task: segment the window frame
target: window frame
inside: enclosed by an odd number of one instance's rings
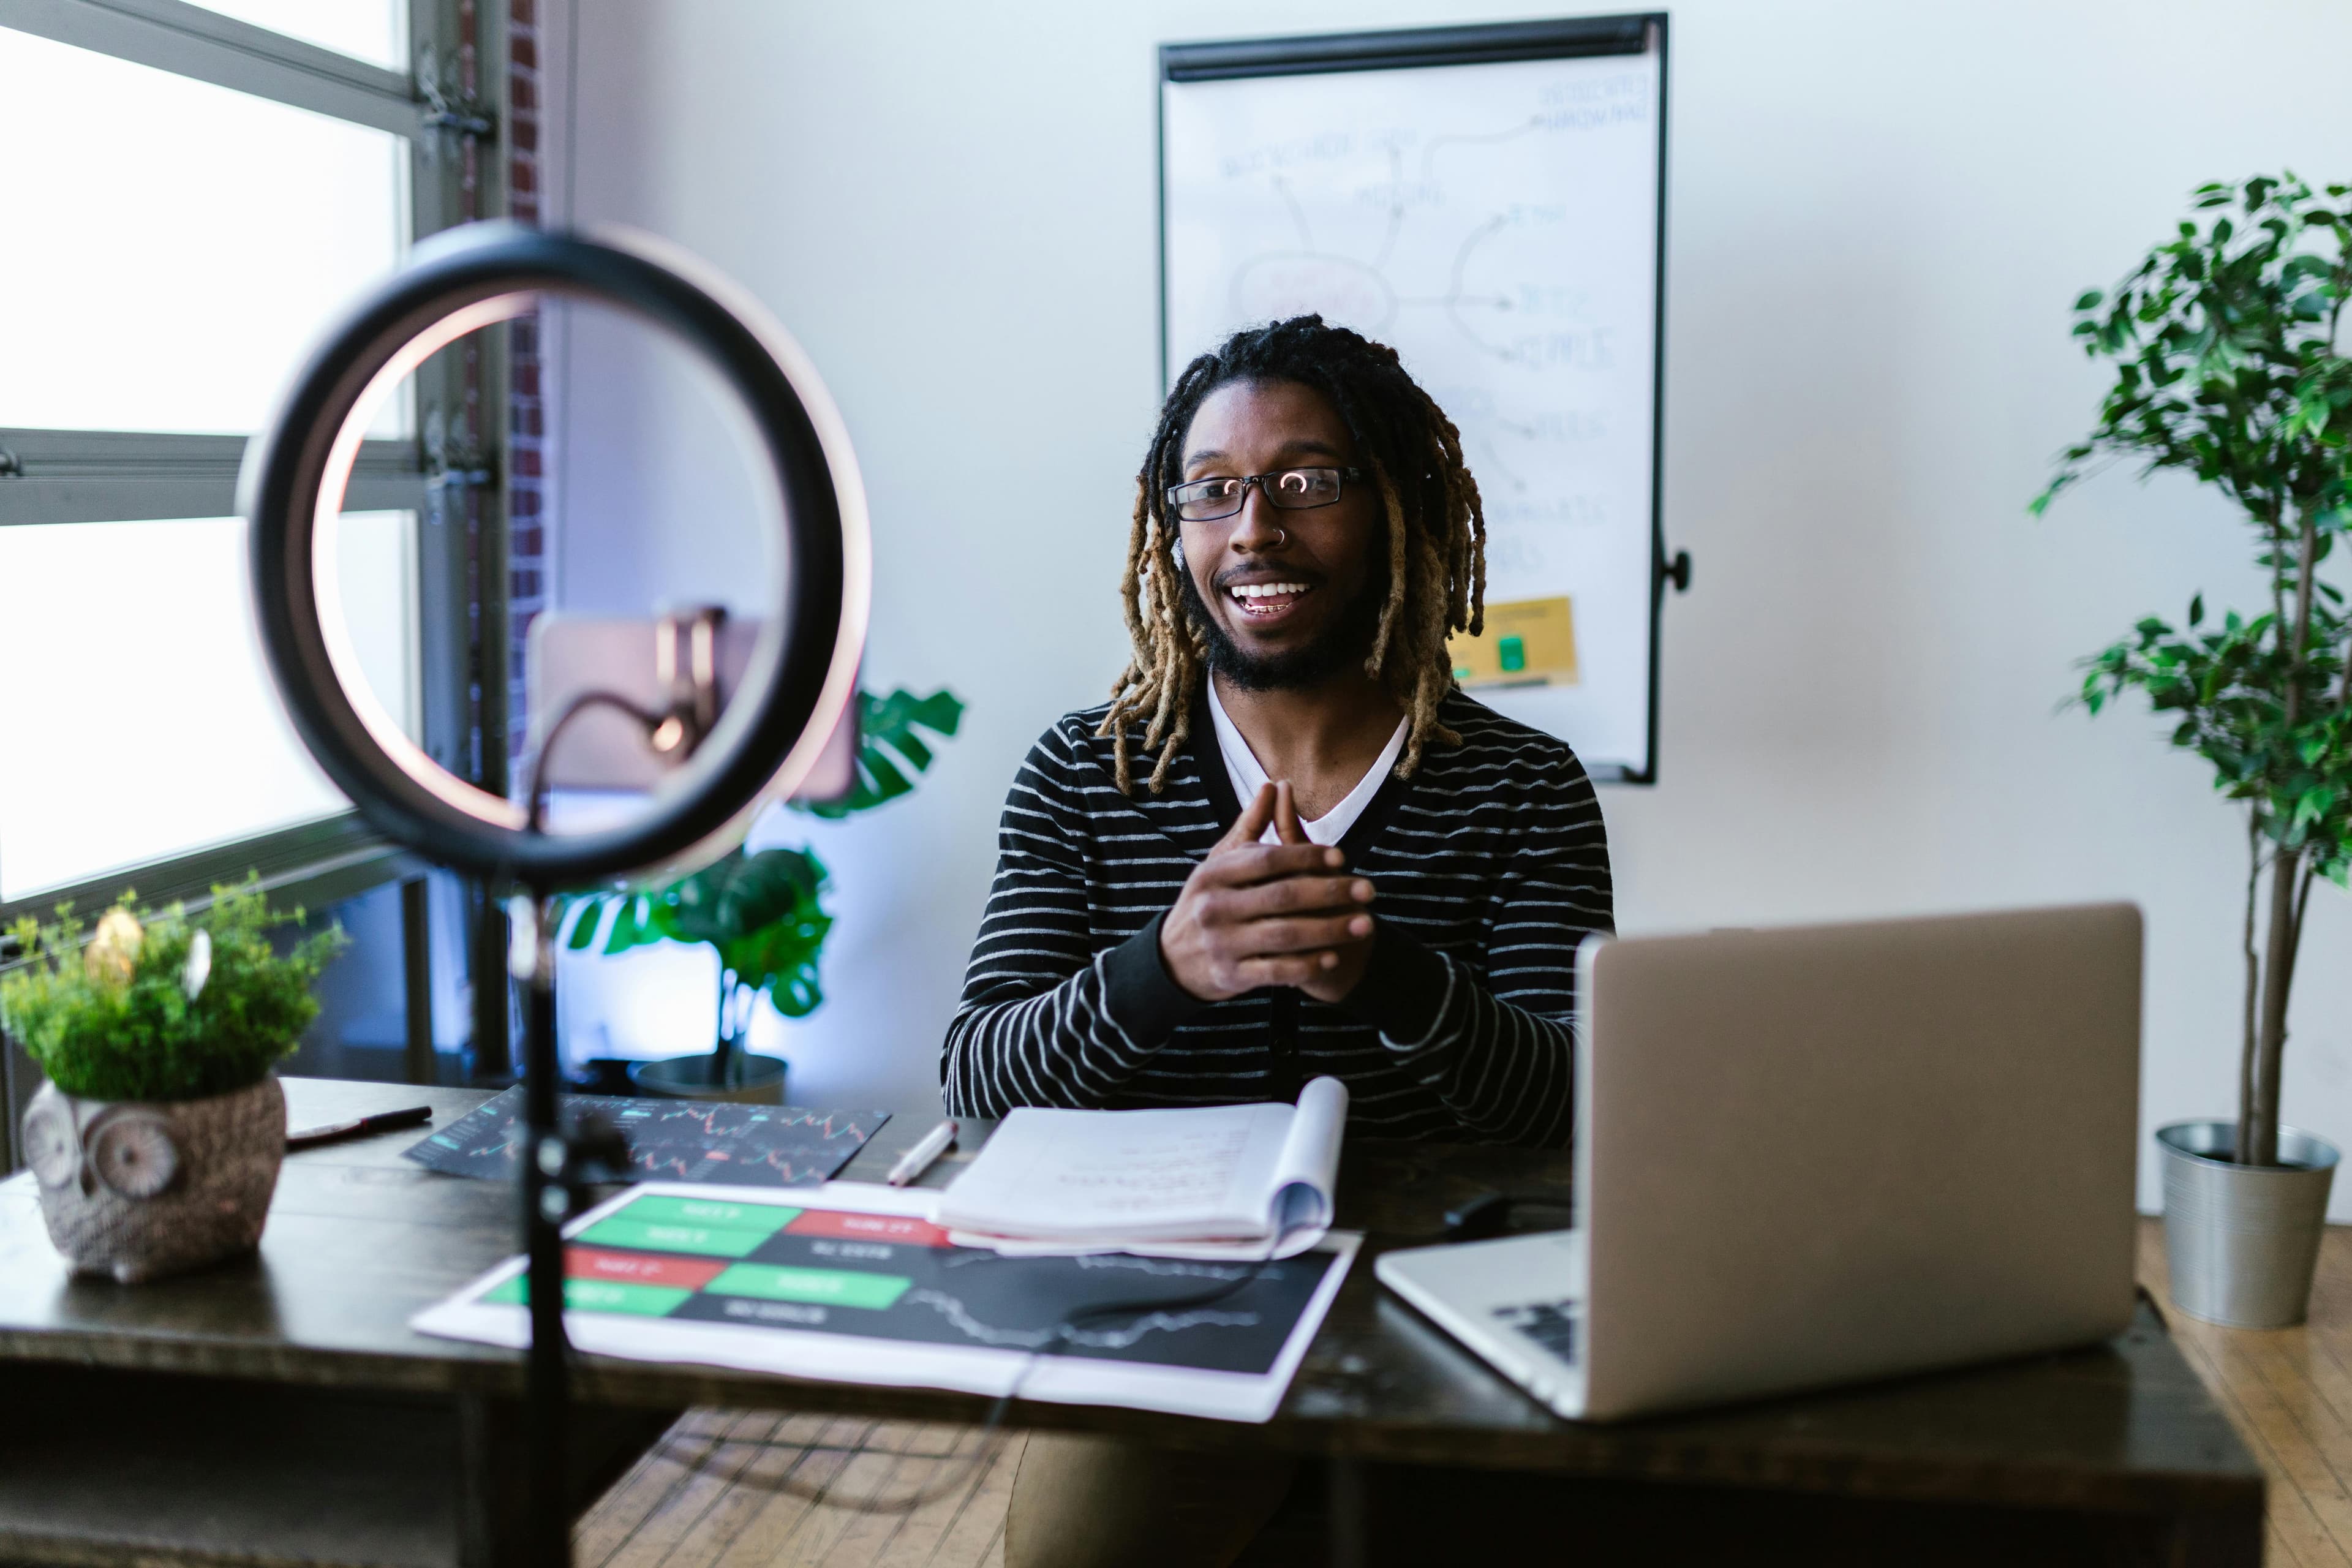
[[[179,0],[0,0],[0,26],[397,135],[407,141],[409,243],[457,224],[505,211],[506,0],[409,0],[409,72],[404,74]],[[364,442],[346,500],[352,510],[418,512],[422,709],[428,752],[488,788],[505,788],[505,746],[478,739],[505,733],[505,593],[476,587],[505,584],[507,384],[503,334],[488,332],[468,355],[444,354],[419,371],[415,437]],[[236,515],[235,487],[247,437],[0,426],[0,527],[207,519]],[[147,900],[204,899],[212,885],[259,868],[275,901],[324,903],[414,872],[413,865],[348,810],[0,901],[0,927],[69,899],[88,910],[135,888]],[[481,102],[459,91],[461,54],[469,47]],[[478,678],[484,650],[499,650],[498,679]]]
[[[0,26],[404,136],[414,143],[426,135],[430,106],[408,76],[179,0],[0,0]],[[431,6],[411,5],[411,57],[441,31],[436,26],[420,30],[416,13]]]
[[[0,0],[0,26],[396,135],[408,143],[408,242],[467,222],[509,213],[509,0],[407,0],[408,66],[403,73],[180,0]],[[462,351],[441,353],[416,373],[414,436],[363,443],[346,499],[352,510],[416,511],[422,742],[438,761],[483,787],[503,794],[508,773],[509,504],[506,466],[512,404],[507,332],[478,333]],[[81,909],[102,908],[135,887],[145,901],[208,904],[211,888],[257,871],[273,906],[321,906],[402,880],[412,1073],[432,1067],[433,1035],[413,1010],[428,993],[423,868],[349,809],[0,901],[0,927],[71,899]],[[234,490],[247,437],[10,427],[0,429],[0,527],[219,518],[236,514]],[[16,1117],[37,1076],[14,1041],[0,1034],[0,1175],[14,1169]],[[467,942],[478,967],[502,973],[504,918],[487,891],[469,888]],[[476,995],[475,1049],[504,1058],[508,1007],[502,985]],[[0,935],[0,970],[18,956]]]

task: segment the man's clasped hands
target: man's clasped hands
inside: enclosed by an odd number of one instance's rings
[[[1290,986],[1321,1001],[1337,1003],[1361,980],[1373,942],[1372,883],[1346,873],[1346,856],[1337,847],[1313,844],[1301,826],[1287,781],[1264,784],[1231,828],[1191,875],[1160,927],[1160,946],[1169,973],[1184,991],[1203,1001],[1219,1001],[1267,986]],[[1258,842],[1271,825],[1279,842]]]

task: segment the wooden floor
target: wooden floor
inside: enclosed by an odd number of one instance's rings
[[[1002,1568],[1003,1520],[1024,1437],[1016,1433],[984,1441],[973,1428],[840,1418],[699,1410],[691,1412],[582,1519],[575,1536],[577,1568]]]
[[[2352,1227],[2330,1226],[2326,1235],[2306,1326],[2262,1331],[2222,1329],[2173,1311],[2168,1298],[2161,1222],[2142,1220],[2139,1276],[2164,1312],[2174,1338],[2225,1407],[2269,1476],[2267,1568],[2352,1568]]]
[[[575,1558],[578,1568],[1001,1568],[1004,1512],[1024,1440],[1017,1433],[986,1444],[970,1428],[716,1411],[694,1411],[582,1520]],[[2331,1227],[2325,1242],[2307,1327],[2274,1331],[2231,1331],[2202,1323],[2172,1310],[2167,1295],[2161,1222],[2142,1221],[2139,1272],[2187,1356],[2220,1398],[2271,1478],[2267,1563],[2271,1568],[2352,1568],[2352,1227]]]

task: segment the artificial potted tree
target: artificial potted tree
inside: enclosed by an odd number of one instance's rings
[[[310,987],[346,942],[338,927],[307,936],[281,955],[269,938],[273,926],[301,921],[301,911],[273,918],[256,880],[216,889],[206,910],[136,913],[127,901],[107,911],[89,936],[66,906],[47,927],[27,919],[13,928],[26,962],[0,983],[0,1020],[47,1077],[23,1118],[25,1147],[51,1240],[75,1271],[131,1283],[194,1268],[257,1246],[282,1159],[287,1131],[284,1097],[272,1067],[293,1050],[319,1009]]]
[[[818,962],[833,920],[821,905],[828,874],[805,848],[770,848],[753,854],[739,848],[711,865],[656,890],[581,893],[558,900],[553,920],[559,941],[571,951],[585,952],[601,943],[608,955],[658,942],[710,945],[718,960],[717,1037],[711,1052],[634,1064],[630,1081],[651,1095],[780,1104],[786,1064],[749,1051],[744,1046],[753,1009],[764,994],[786,1018],[805,1017],[823,1003]],[[868,810],[908,794],[934,758],[925,736],[953,737],[960,723],[963,703],[944,689],[921,699],[901,689],[883,699],[860,691],[860,744],[856,782],[845,798],[801,806],[812,815],[835,819]]]
[[[2200,187],[2192,216],[2113,289],[2083,294],[2074,331],[2091,355],[2115,361],[2116,375],[2092,435],[2065,453],[2053,481],[2032,505],[2035,514],[2103,456],[2188,471],[2226,494],[2249,523],[2268,596],[2252,614],[2209,615],[2201,595],[2192,598],[2181,627],[2154,616],[2087,661],[2079,699],[2093,711],[2135,689],[2175,725],[2169,739],[2213,765],[2218,789],[2244,812],[2248,843],[2239,1110],[2235,1121],[2189,1121],[2159,1129],[2173,1302],[2192,1316],[2242,1327],[2284,1326],[2304,1320],[2337,1152],[2325,1141],[2280,1123],[2280,1079],[2292,989],[2313,888],[2323,879],[2344,885],[2352,868],[2352,628],[2341,590],[2322,574],[2352,520],[2352,368],[2340,333],[2352,279],[2352,186],[2315,191],[2291,174]]]

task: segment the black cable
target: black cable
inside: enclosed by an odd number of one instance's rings
[[[894,1499],[834,1498],[830,1483],[814,1486],[795,1482],[789,1473],[772,1480],[740,1474],[730,1484],[868,1514],[905,1514],[956,1492],[995,1459],[1003,1448],[1001,1431],[1005,1418],[1028,1380],[1046,1357],[1066,1351],[1085,1323],[1104,1318],[1139,1318],[1150,1312],[1193,1310],[1230,1299],[1258,1281],[1274,1258],[1271,1252],[1250,1260],[1246,1270],[1206,1290],[1181,1297],[1141,1298],[1097,1304],[1074,1310],[1047,1330],[1045,1342],[1032,1349],[1006,1391],[993,1399],[978,1428],[980,1440],[951,1474]],[[656,1451],[686,1466],[690,1475],[702,1473],[730,1439],[713,1436],[697,1457],[688,1459],[677,1454],[667,1437]],[[1029,1262],[1036,1258],[977,1251],[947,1266],[951,1268],[994,1262]],[[817,1451],[821,1445],[805,1445],[803,1449]],[[852,1452],[883,1452],[864,1447]]]
[[[993,1399],[979,1426],[980,1441],[951,1475],[894,1499],[835,1499],[830,1485],[809,1486],[794,1482],[789,1474],[772,1481],[738,1476],[732,1483],[870,1514],[903,1514],[954,1493],[1001,1453],[1003,1422],[1031,1376],[1045,1358],[1066,1351],[1086,1323],[1107,1318],[1139,1318],[1149,1312],[1194,1310],[1227,1300],[1257,1282],[1274,1258],[1271,1252],[1251,1260],[1248,1269],[1208,1290],[1181,1297],[1113,1301],[1079,1309],[1052,1326],[1044,1343],[1033,1348],[1005,1393]],[[617,708],[636,721],[650,737],[665,719],[614,693],[593,689],[572,698],[549,727],[529,773],[527,822],[530,832],[544,832],[547,764],[561,733],[583,711],[598,705]],[[689,1474],[701,1473],[730,1439],[714,1436],[691,1460],[677,1455],[667,1436],[655,1451],[685,1465]],[[950,1268],[976,1262],[1015,1261],[992,1253],[980,1252],[950,1264]],[[566,1370],[576,1364],[577,1353],[565,1336],[558,1336]],[[534,926],[544,927],[547,899],[534,896]],[[552,932],[535,929],[534,941],[552,944]],[[819,1445],[806,1445],[802,1451],[817,1451]]]
[[[835,1498],[831,1483],[812,1485],[795,1480],[790,1473],[772,1479],[739,1474],[730,1484],[867,1514],[892,1515],[909,1513],[961,1489],[1003,1452],[1001,1427],[1013,1395],[1009,1393],[995,1399],[978,1428],[979,1440],[947,1478],[934,1480],[898,1497],[877,1499]],[[680,1454],[674,1440],[666,1436],[654,1451],[685,1466],[689,1476],[703,1473],[731,1439],[712,1436],[700,1453],[689,1458]],[[885,1452],[865,1447],[845,1450],[814,1444],[797,1446],[804,1451],[845,1451],[854,1454]],[[782,1448],[788,1445],[761,1442],[754,1447]]]

